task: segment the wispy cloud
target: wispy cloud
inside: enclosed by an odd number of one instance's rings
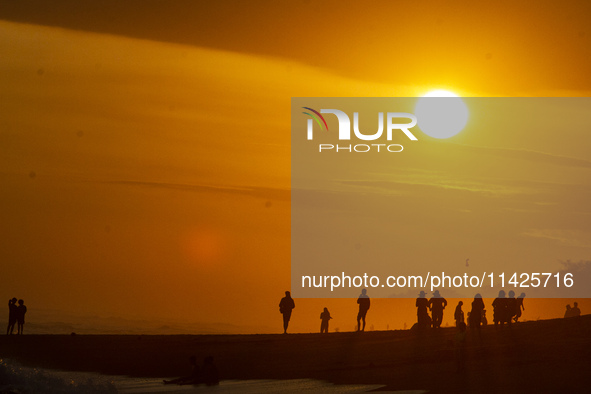
[[[527,192],[524,188],[508,187],[500,184],[496,184],[473,181],[445,179],[430,179],[418,177],[414,179],[399,179],[388,181],[366,181],[362,180],[344,181],[340,181],[341,185],[356,187],[362,187],[366,190],[371,190],[380,191],[384,193],[401,193],[403,190],[413,186],[452,190],[486,194],[491,195],[510,195],[523,193]]]
[[[177,183],[155,182],[144,181],[124,180],[121,181],[109,181],[103,183],[125,185],[139,187],[147,187],[178,190],[192,192],[219,193],[245,195],[258,198],[282,201],[290,201],[290,189],[258,187],[209,185],[201,184],[187,184]]]
[[[531,229],[522,233],[523,236],[549,240],[568,246],[591,248],[591,234],[587,232],[567,230],[547,229]]]
[[[525,160],[547,164],[562,166],[583,168],[587,168],[591,169],[591,160],[560,155],[524,149],[478,146],[470,145],[456,144],[455,147],[462,149],[464,148],[479,152],[507,158]]]

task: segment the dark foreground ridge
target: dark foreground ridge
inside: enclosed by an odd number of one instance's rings
[[[78,371],[93,371],[109,374],[164,378],[182,375],[186,370],[188,357],[194,353],[197,357],[214,356],[222,379],[279,379],[314,378],[339,383],[385,384],[387,390],[423,389],[435,392],[589,392],[591,388],[591,314],[577,318],[524,322],[501,328],[486,326],[481,329],[481,338],[469,331],[461,354],[455,339],[456,328],[445,328],[421,332],[401,331],[385,331],[320,334],[302,334],[171,336],[37,335],[0,337],[0,357],[15,360],[27,366]],[[464,357],[466,367],[458,372],[458,357]]]

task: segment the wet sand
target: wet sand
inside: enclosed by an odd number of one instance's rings
[[[385,384],[384,390],[401,390],[424,389],[434,392],[590,392],[591,387],[591,314],[580,318],[525,322],[498,329],[490,325],[481,330],[482,340],[469,331],[464,348],[465,370],[457,373],[457,353],[455,342],[455,327],[418,333],[407,331],[380,331],[360,333],[241,335],[156,336],[94,335],[33,335],[0,337],[0,356],[14,360],[28,366],[76,371],[92,371],[106,374],[164,378],[188,374],[188,357],[194,353],[200,360],[207,355],[213,355],[222,379],[287,379],[310,378],[345,384]]]

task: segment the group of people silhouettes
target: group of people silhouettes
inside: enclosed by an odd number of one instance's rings
[[[7,330],[7,335],[13,334],[15,324],[17,324],[17,334],[22,336],[24,327],[25,320],[25,316],[27,309],[22,299],[18,299],[18,306],[17,303],[17,298],[13,298],[8,301],[9,315]]]
[[[574,306],[572,308],[569,303],[566,306],[566,311],[564,315],[564,318],[577,317],[581,315],[581,312],[578,306],[578,302],[574,302]]]
[[[447,300],[441,296],[439,290],[434,290],[432,298],[428,299],[427,300],[425,291],[420,291],[419,296],[416,300],[415,305],[417,308],[417,327],[420,329],[431,327],[436,328],[440,328],[443,320],[443,312],[447,304]],[[460,309],[456,308],[455,315],[461,314],[461,318],[463,322],[463,313],[461,310],[461,305]],[[429,316],[429,311],[431,311],[431,316]]]
[[[417,317],[417,323],[415,327],[419,329],[431,328],[440,328],[442,323],[444,310],[448,304],[446,299],[441,296],[439,290],[434,290],[432,298],[426,299],[426,291],[421,291],[416,299]],[[509,291],[507,298],[504,290],[500,290],[496,299],[492,302],[493,312],[493,321],[495,325],[500,325],[517,323],[525,309],[524,304],[525,292],[516,298],[514,290]],[[463,309],[464,301],[459,301],[454,312],[455,325],[462,331],[469,327],[473,329],[479,329],[481,325],[488,325],[484,302],[480,293],[477,293],[470,305],[471,309],[465,318]],[[358,309],[356,331],[363,332],[366,326],[366,316],[370,306],[370,299],[365,288],[357,299]],[[286,333],[295,303],[288,290],[279,305],[280,312],[283,316],[283,323],[284,333]],[[321,322],[320,333],[328,333],[329,322],[332,318],[326,306],[320,316]],[[565,318],[570,317],[580,316],[581,312],[576,301],[573,307],[566,305]]]
[[[498,296],[492,303],[493,309],[493,320],[495,325],[511,324],[513,322],[517,322],[519,318],[522,314],[522,310],[524,310],[523,300],[525,297],[525,293],[521,293],[521,295],[516,299],[514,291],[510,290],[507,298],[504,290],[500,290]]]
[[[434,290],[432,299],[427,300],[425,291],[421,291],[416,301],[417,313],[417,324],[418,328],[426,328],[430,327],[437,328],[441,327],[441,323],[443,316],[443,311],[447,305],[447,301],[441,296],[438,290]],[[516,299],[513,291],[509,291],[509,298],[505,297],[505,291],[501,290],[498,297],[492,302],[494,318],[493,318],[495,325],[516,322],[521,316],[524,309],[523,301],[525,297],[525,292]],[[471,309],[468,313],[467,323],[462,308],[464,304],[463,301],[459,301],[454,312],[455,326],[461,329],[462,325],[477,329],[482,325],[488,325],[485,307],[481,294],[477,292],[471,304]],[[431,316],[428,315],[431,310]]]
[[[357,332],[364,331],[366,326],[366,317],[367,313],[370,308],[370,299],[367,294],[367,290],[363,289],[357,300],[358,307],[357,322]],[[283,317],[283,325],[284,333],[286,335],[292,311],[295,307],[295,303],[289,291],[285,291],[285,296],[281,300],[279,304],[279,310]],[[320,316],[321,324],[320,329],[320,333],[328,333],[329,322],[332,318],[328,309],[326,306]]]

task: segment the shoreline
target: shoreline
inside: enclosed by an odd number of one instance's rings
[[[468,332],[463,352],[467,366],[463,372],[456,372],[458,351],[454,341],[455,328],[445,328],[418,333],[407,330],[355,332],[294,334],[202,335],[32,335],[0,337],[0,356],[31,367],[138,377],[161,378],[174,377],[187,374],[189,356],[196,355],[199,365],[208,354],[214,356],[221,379],[315,379],[340,384],[384,384],[383,390],[428,390],[432,392],[466,391],[473,392],[541,392],[580,391],[591,386],[591,377],[588,373],[591,362],[591,314],[579,318],[524,322],[497,329],[491,325],[481,328],[482,342],[475,333]]]

